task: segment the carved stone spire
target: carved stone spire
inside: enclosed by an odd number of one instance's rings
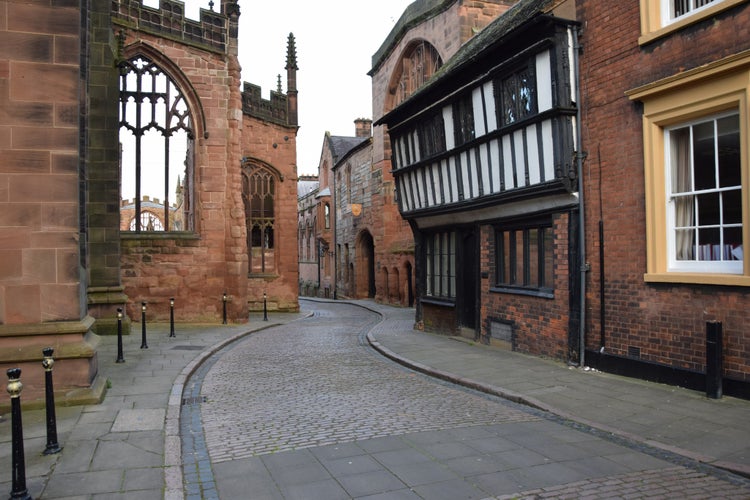
[[[286,65],[287,75],[288,114],[288,121],[290,125],[298,125],[298,94],[296,81],[297,63],[295,40],[293,33],[289,33],[288,39]]]

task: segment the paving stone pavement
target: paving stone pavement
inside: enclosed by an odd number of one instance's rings
[[[193,390],[200,386],[200,422],[190,428],[191,439],[204,431],[204,445],[212,470],[199,470],[187,480],[188,498],[319,499],[389,499],[412,498],[456,500],[478,498],[582,498],[581,493],[593,498],[704,498],[717,493],[727,498],[748,498],[750,485],[747,480],[623,438],[609,439],[606,433],[500,399],[430,379],[377,358],[365,346],[364,336],[396,326],[395,320],[381,320],[345,304],[315,303],[315,317],[254,334],[215,356],[208,369],[191,377]]]
[[[140,325],[125,340],[125,363],[115,364],[116,338],[102,336],[99,351],[100,373],[112,384],[102,404],[57,408],[57,430],[62,452],[45,456],[45,410],[23,410],[27,487],[33,498],[82,500],[227,498],[329,500],[339,498],[397,499],[592,498],[750,498],[750,482],[736,472],[750,476],[750,402],[726,397],[716,402],[691,391],[565,367],[559,363],[413,331],[414,310],[361,301],[301,300],[301,314],[271,314],[268,323],[256,315],[243,325],[177,325],[177,338],[168,338],[168,324],[149,324],[149,349],[140,349]],[[0,418],[0,494],[11,491],[10,418]],[[235,404],[243,403],[243,394],[269,406],[265,414],[252,407],[235,419],[216,395],[224,390]],[[248,373],[263,391],[240,393],[227,385]],[[264,433],[250,431],[247,417],[270,420],[262,425],[276,433],[270,445]],[[330,390],[323,380],[338,381],[324,406],[314,395]],[[314,422],[325,417],[342,430],[338,435]],[[212,411],[218,420],[239,430],[211,429]],[[322,376],[300,377],[298,371],[318,369]],[[415,372],[379,357],[368,345]],[[338,327],[339,321],[352,322],[350,332]],[[309,360],[301,347],[309,341]],[[285,356],[285,351],[298,353],[292,360]],[[359,305],[359,312],[340,308]],[[287,402],[284,392],[297,398]]]

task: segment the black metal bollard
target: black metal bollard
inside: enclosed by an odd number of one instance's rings
[[[122,323],[123,315],[122,308],[117,308],[117,356],[116,363],[121,363],[125,362],[123,355],[122,332]]]
[[[11,499],[31,499],[26,486],[25,461],[23,443],[23,434],[21,414],[20,396],[23,386],[20,380],[21,370],[18,368],[7,369],[7,374],[9,381],[7,387],[7,391],[11,396],[12,440],[12,484]]]
[[[263,319],[264,321],[268,321],[267,310],[267,296],[266,292],[264,292],[263,297]]]
[[[706,397],[714,399],[718,399],[722,397],[723,388],[722,384],[723,366],[723,358],[722,323],[717,321],[708,321],[706,324]]]
[[[141,319],[142,331],[142,342],[140,348],[143,349],[148,349],[146,334],[146,302],[142,302],[142,315]]]
[[[222,322],[223,324],[227,324],[227,295],[226,291],[225,291],[222,298],[223,302],[223,318]]]
[[[169,337],[176,337],[174,327],[174,305],[175,301],[174,297],[170,297],[170,332]]]
[[[47,434],[47,442],[46,447],[43,453],[45,455],[54,454],[60,452],[62,448],[59,446],[57,434],[54,395],[52,373],[54,362],[52,355],[54,351],[52,347],[47,347],[43,349],[43,358],[42,365],[45,371],[45,390],[46,412]]]

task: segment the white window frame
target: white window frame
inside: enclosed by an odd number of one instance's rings
[[[750,1],[748,0],[715,0],[705,5],[694,8],[685,14],[677,17],[672,16],[672,4],[674,0],[640,0],[641,34],[638,41],[642,46],[671,34],[686,27],[716,15],[720,12]],[[690,0],[693,6],[695,0]]]
[[[743,274],[743,260],[702,260],[697,244],[697,237],[694,241],[694,260],[680,260],[676,259],[677,251],[676,233],[677,229],[677,205],[670,180],[673,176],[673,169],[676,159],[672,158],[673,151],[671,134],[676,130],[690,127],[691,131],[690,150],[690,174],[693,179],[696,171],[692,156],[692,128],[697,125],[711,122],[714,126],[714,141],[717,141],[716,128],[717,120],[731,116],[739,116],[738,109],[733,111],[712,115],[667,127],[664,129],[665,175],[666,199],[668,272],[688,272],[730,274]],[[682,191],[679,196],[699,195],[708,192],[724,192],[738,189],[743,190],[741,185],[700,191]],[[730,227],[741,227],[748,224],[748,220],[744,216],[741,224],[724,224],[720,220],[719,224],[708,226],[722,229]],[[701,227],[707,228],[697,219],[692,226],[697,229]],[[715,168],[718,168],[718,148],[715,148]],[[693,217],[697,217],[697,211],[693,211]]]
[[[695,15],[712,6],[723,1],[724,0],[710,0],[704,5],[696,6],[696,3],[706,0],[681,0],[689,3],[688,10],[685,14],[675,15],[674,10],[674,4],[675,0],[661,0],[661,13],[662,25],[667,25],[689,16]]]

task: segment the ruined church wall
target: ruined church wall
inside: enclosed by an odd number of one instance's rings
[[[182,233],[122,233],[122,281],[129,299],[128,314],[135,320],[140,319],[140,302],[148,302],[149,317],[168,319],[170,296],[175,298],[175,316],[178,321],[221,320],[223,305],[222,297],[225,291],[228,297],[228,316],[231,321],[247,321],[247,292],[244,279],[247,271],[247,263],[243,205],[241,198],[241,187],[239,142],[241,107],[239,90],[239,67],[230,57],[193,46],[135,31],[126,30],[126,55],[142,44],[157,47],[166,60],[178,67],[199,102],[190,102],[196,131],[193,189],[195,231]]]

